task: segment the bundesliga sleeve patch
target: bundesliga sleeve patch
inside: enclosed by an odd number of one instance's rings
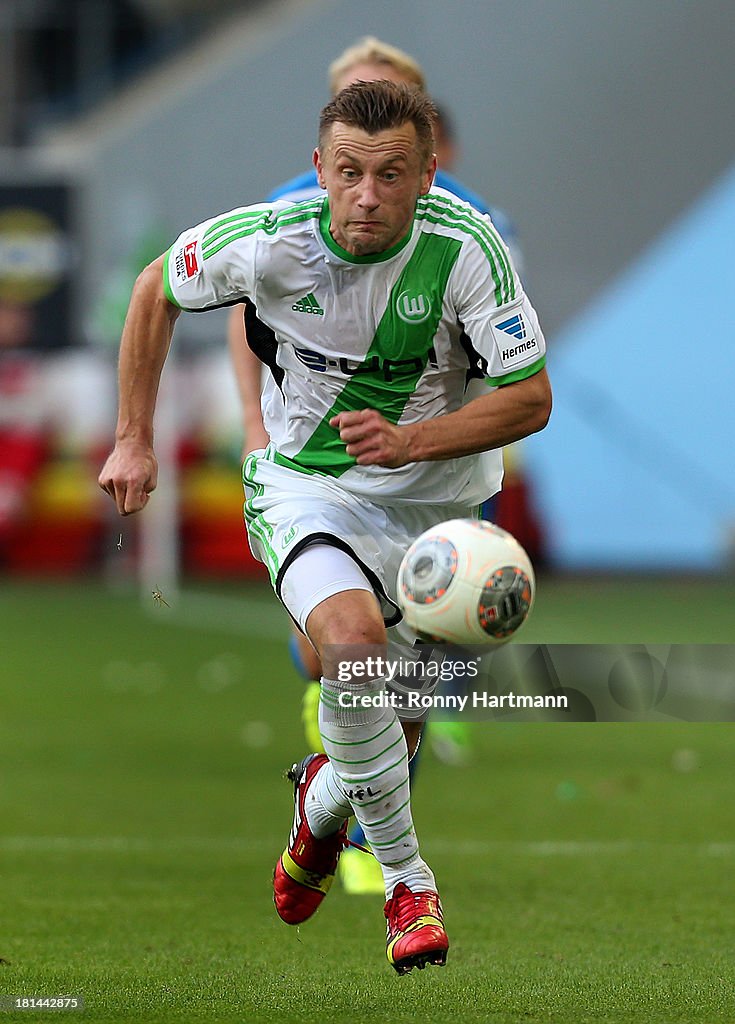
[[[202,269],[202,261],[201,248],[198,238],[183,245],[176,253],[174,260],[175,277],[178,284],[183,284],[198,277]]]
[[[507,314],[502,318],[491,322],[493,337],[499,353],[503,369],[511,369],[526,361],[529,357],[539,355],[539,346],[532,327],[524,313],[520,311],[509,316]]]

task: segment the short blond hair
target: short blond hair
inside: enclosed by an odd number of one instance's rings
[[[329,84],[333,96],[337,91],[337,84],[342,76],[352,68],[360,64],[388,65],[403,75],[408,82],[426,92],[426,82],[423,70],[416,60],[403,51],[372,36],[366,36],[350,47],[333,61],[329,68]]]

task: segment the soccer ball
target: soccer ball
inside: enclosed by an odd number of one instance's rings
[[[511,534],[486,520],[456,519],[439,524],[420,535],[406,552],[399,569],[397,585],[398,599],[405,621],[422,637],[433,640],[491,645],[504,644],[515,634],[529,614],[535,596],[535,578],[530,559],[522,547]]]

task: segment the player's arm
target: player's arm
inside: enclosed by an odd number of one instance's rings
[[[237,305],[232,308],[229,315],[227,329],[228,345],[241,403],[244,438],[243,457],[254,450],[266,447],[270,441],[263,423],[261,408],[261,362],[248,346],[244,320],[244,305]]]
[[[397,425],[388,422],[374,410],[342,413],[330,422],[339,429],[347,451],[361,465],[379,465],[394,469],[412,462],[447,460],[501,448],[544,428],[551,413],[551,390],[545,367],[545,340],[534,310],[513,267],[508,251],[488,220],[471,216],[478,238],[462,248],[447,286],[459,321],[483,363],[487,380],[496,390],[470,402],[455,411],[433,419]]]
[[[417,423],[394,425],[373,409],[341,413],[329,422],[339,430],[341,439],[346,443],[346,452],[361,465],[378,465],[395,469],[412,462],[446,460],[501,447],[523,438],[544,428],[551,412],[551,389],[546,369],[542,369],[531,376],[497,388],[494,392],[475,399],[455,412]]]
[[[477,398],[455,412],[424,422],[404,426],[407,461],[431,461],[459,457],[501,447],[540,431],[546,426],[551,412],[552,400],[549,378],[545,366],[532,376],[497,388],[494,392]]]
[[[100,487],[112,496],[121,515],[127,515],[138,511],[144,507],[157,482],[157,464],[153,448],[153,418],[161,373],[170,344],[175,323],[180,310],[168,300],[163,291],[163,255],[147,267],[139,276],[134,287],[121,339],[118,376],[119,408],[114,447],[99,476]]]

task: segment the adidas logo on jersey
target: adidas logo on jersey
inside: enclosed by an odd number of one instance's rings
[[[293,311],[307,313],[322,316],[324,315],[324,311],[320,306],[313,293],[309,293],[291,306]]]

